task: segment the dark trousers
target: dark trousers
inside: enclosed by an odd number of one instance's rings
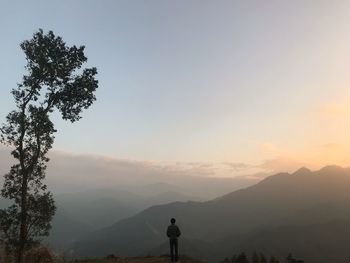
[[[178,261],[178,239],[169,239],[170,241],[170,249],[171,261],[174,262]]]

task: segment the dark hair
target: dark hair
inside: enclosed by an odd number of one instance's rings
[[[173,224],[177,221],[176,220],[175,218],[171,218],[170,222]]]

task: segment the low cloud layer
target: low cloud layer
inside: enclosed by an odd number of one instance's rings
[[[86,155],[76,154],[60,151],[52,151],[50,154],[50,161],[48,165],[47,176],[47,183],[52,191],[56,193],[79,192],[91,189],[112,188],[120,188],[132,185],[137,186],[165,183],[175,185],[188,190],[188,194],[199,194],[206,191],[208,192],[207,198],[248,186],[260,181],[267,176],[281,171],[288,172],[292,172],[303,166],[308,165],[293,159],[281,156],[267,160],[260,164],[250,164],[239,162],[207,163],[201,162],[173,163],[159,163],[147,161],[124,160],[106,156]],[[13,160],[8,149],[4,148],[0,148],[0,173],[3,174],[7,172]]]
[[[47,171],[47,183],[50,189],[55,193],[79,192],[92,189],[111,188],[119,188],[128,187],[132,185],[137,186],[165,183],[179,187],[189,194],[211,198],[255,183],[262,179],[260,176],[242,176],[243,168],[251,168],[250,166],[238,165],[240,169],[236,169],[234,164],[221,164],[194,162],[169,164],[146,161],[123,160],[106,156],[82,155],[57,151],[50,152],[50,160]],[[0,171],[1,175],[5,174],[9,169],[13,160],[8,149],[0,148]],[[0,180],[3,180],[2,175]]]

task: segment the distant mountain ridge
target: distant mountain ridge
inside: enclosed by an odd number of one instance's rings
[[[217,196],[229,192],[233,189],[238,189],[243,186],[252,185],[254,181],[246,178],[211,178],[190,176],[185,178],[181,175],[181,180],[176,183],[172,182],[165,182],[169,177],[160,178],[158,175],[160,181],[152,181],[147,183],[127,184],[121,183],[116,185],[116,180],[107,188],[100,188],[85,190],[81,192],[71,192],[62,194],[55,194],[54,197],[57,207],[56,214],[53,221],[53,226],[49,237],[44,240],[45,243],[57,250],[61,251],[70,247],[72,243],[83,237],[93,231],[113,224],[118,221],[132,216],[151,206],[169,203],[176,201],[186,201],[190,200],[194,201],[207,200],[212,196]],[[5,208],[11,203],[6,200],[0,199],[0,208]],[[49,187],[56,190],[56,186],[55,182],[49,182]],[[61,180],[64,186],[69,181]],[[73,186],[78,182],[69,182]],[[117,178],[121,175],[117,174],[113,178]],[[58,174],[54,178],[58,179]],[[0,175],[0,183],[2,178]]]
[[[302,168],[292,174],[286,173],[280,173],[265,179],[256,185],[227,194],[219,198],[204,202],[179,202],[151,207],[130,218],[121,221],[109,227],[95,232],[75,244],[72,248],[76,256],[101,256],[112,253],[124,256],[144,255],[152,251],[162,253],[166,252],[162,244],[167,241],[164,232],[170,217],[176,217],[182,230],[184,239],[189,241],[197,258],[202,254],[204,259],[215,261],[235,253],[241,249],[259,251],[283,257],[288,249],[292,253],[310,263],[318,263],[335,262],[344,263],[350,261],[350,252],[340,237],[345,236],[340,232],[345,230],[350,221],[350,169],[336,166],[328,166],[313,172],[306,168]],[[327,251],[335,251],[335,245],[342,254],[328,256],[325,260],[316,255],[316,243],[323,254]],[[332,242],[327,241],[327,233],[331,233],[332,229],[339,234],[339,245],[336,241],[336,235],[332,237]],[[210,246],[212,252],[208,255],[206,243]],[[322,226],[327,226],[328,231],[322,232]],[[303,239],[308,240],[307,244],[300,245]],[[257,240],[252,242],[246,240]],[[298,232],[298,236],[293,235]],[[273,245],[276,241],[278,245]]]
[[[55,198],[58,209],[53,221],[53,227],[50,235],[45,242],[56,249],[60,250],[68,248],[74,242],[78,239],[83,237],[93,231],[110,225],[117,221],[131,216],[155,204],[164,204],[176,201],[199,200],[199,197],[189,196],[176,192],[171,192],[167,190],[172,186],[162,184],[157,191],[142,193],[138,194],[121,189],[102,189],[86,191],[81,193],[75,193],[60,195]],[[160,188],[164,185],[164,189]]]

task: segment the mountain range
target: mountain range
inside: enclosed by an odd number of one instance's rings
[[[147,187],[153,189],[154,185],[146,186],[143,192],[137,193],[122,189],[98,189],[75,193],[63,194],[55,196],[57,211],[53,221],[53,225],[50,236],[44,241],[55,249],[63,250],[69,247],[71,243],[93,231],[110,225],[120,220],[131,216],[155,204],[163,204],[175,201],[200,200],[200,198],[186,195],[181,193],[168,191],[169,185],[160,184],[157,191],[148,192]],[[176,189],[175,185],[173,188]]]
[[[180,245],[182,253],[212,262],[242,251],[250,252],[256,251],[282,258],[290,252],[310,263],[320,263],[333,262],[344,263],[349,261],[350,254],[348,237],[350,233],[350,169],[333,166],[328,166],[316,171],[311,171],[304,167],[293,173],[281,173],[268,177],[255,185],[238,190],[209,201],[197,201],[175,202],[168,204],[152,206],[133,216],[119,221],[112,225],[93,232],[76,242],[71,248],[72,255],[79,257],[104,256],[111,253],[122,256],[135,256],[151,254],[165,254],[168,249],[165,230],[171,217],[176,217],[183,234]]]

